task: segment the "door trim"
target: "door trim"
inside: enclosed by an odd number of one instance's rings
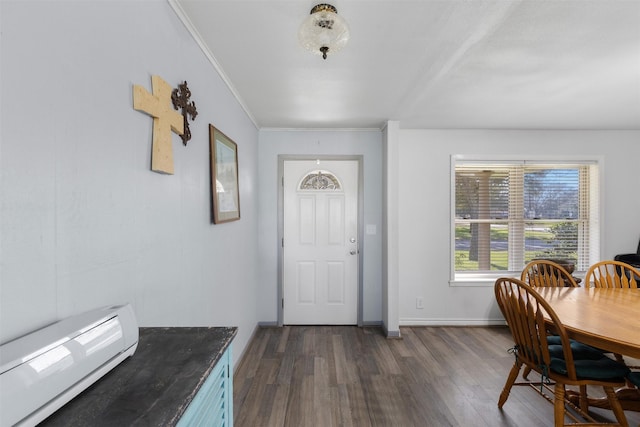
[[[284,190],[283,186],[284,172],[284,161],[306,161],[310,160],[331,161],[357,161],[358,166],[357,201],[357,218],[358,224],[357,231],[359,246],[358,255],[357,312],[357,325],[363,327],[363,261],[364,247],[363,232],[364,228],[363,197],[363,155],[278,155],[278,199],[277,204],[278,208],[277,253],[277,274],[278,278],[277,301],[277,319],[278,326],[283,326],[283,298],[284,292],[283,265],[284,259],[283,255],[284,217]]]

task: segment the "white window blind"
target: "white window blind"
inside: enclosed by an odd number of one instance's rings
[[[598,164],[592,161],[566,163],[526,161],[498,162],[457,160],[453,162],[455,172],[454,182],[453,251],[454,279],[465,274],[483,275],[492,277],[501,272],[520,272],[525,264],[535,258],[570,260],[575,263],[577,270],[585,270],[594,260],[598,259],[599,235]]]

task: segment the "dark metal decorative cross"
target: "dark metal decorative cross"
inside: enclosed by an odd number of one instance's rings
[[[197,115],[196,105],[192,100],[190,103],[191,91],[187,86],[187,82],[185,80],[184,83],[179,84],[177,89],[173,89],[171,96],[172,102],[175,110],[181,109],[181,113],[183,117],[184,125],[184,131],[181,137],[184,145],[186,146],[188,141],[191,139],[191,134],[187,118],[190,114],[193,121]]]

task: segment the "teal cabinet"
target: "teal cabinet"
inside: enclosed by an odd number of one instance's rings
[[[180,427],[233,427],[233,375],[231,351],[231,345],[228,347],[199,390],[189,405],[176,426]]]

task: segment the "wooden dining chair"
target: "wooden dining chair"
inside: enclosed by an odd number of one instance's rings
[[[506,402],[520,370],[523,365],[539,373],[543,379],[554,383],[553,398],[547,397],[554,405],[554,426],[565,426],[566,386],[602,386],[618,423],[616,425],[629,426],[624,413],[613,388],[625,385],[625,376],[630,372],[626,366],[606,357],[595,360],[575,358],[570,348],[570,342],[564,325],[550,306],[533,287],[516,278],[498,278],[494,287],[496,299],[509,327],[514,343],[512,350],[515,356],[515,362],[509,373],[504,387],[499,398],[498,405],[501,409]],[[560,346],[549,345],[547,338],[550,327],[560,339]],[[595,421],[586,412],[580,414],[594,426]],[[572,413],[567,412],[568,417],[580,422]]]
[[[625,404],[624,409],[635,411],[640,411],[640,371],[633,371],[627,376],[627,380],[629,388],[626,388],[617,390],[617,395],[619,396],[619,400],[623,399]]]
[[[567,270],[559,264],[553,261],[539,259],[541,260],[533,260],[525,266],[521,274],[521,280],[533,287],[578,287],[579,285]]]
[[[520,279],[526,283],[533,287],[578,287],[579,285],[567,270],[559,264],[550,260],[539,259],[530,261],[523,269]],[[525,366],[522,376],[523,379],[528,379],[531,369]]]
[[[632,266],[624,262],[613,260],[605,260],[593,264],[588,270],[584,279],[585,287],[608,288],[638,288],[640,284],[640,272]],[[622,355],[618,354],[614,354],[617,361],[625,363]],[[631,368],[638,368],[638,366],[628,366]]]
[[[586,274],[584,279],[585,287],[612,288],[638,288],[640,281],[640,272],[632,266],[624,262],[612,260],[604,260],[591,265]]]

